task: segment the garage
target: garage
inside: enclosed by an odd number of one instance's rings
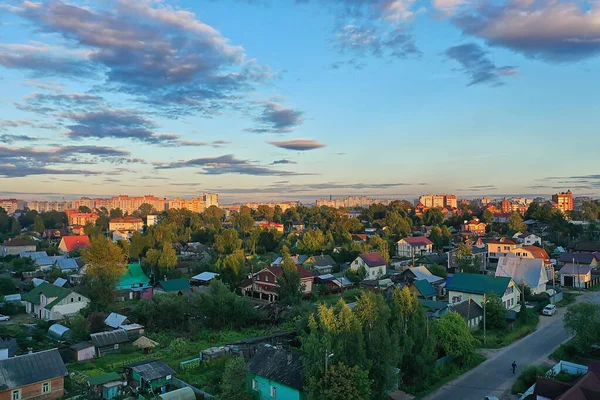
[[[564,276],[564,284],[562,284],[566,287],[573,287],[574,281],[573,283],[574,277],[572,276]]]

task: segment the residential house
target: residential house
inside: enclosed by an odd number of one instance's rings
[[[476,235],[482,236],[485,235],[486,231],[487,224],[483,222],[476,218],[475,218],[468,221],[465,221],[461,228],[462,230],[463,231],[472,233]]]
[[[545,249],[532,245],[524,245],[521,247],[517,248],[513,251],[511,251],[506,255],[513,255],[518,257],[527,258],[533,258],[540,259],[546,262],[550,263],[550,257]]]
[[[425,279],[418,280],[414,280],[409,287],[411,291],[416,294],[418,298],[429,300],[436,300],[437,295],[437,291],[430,282]]]
[[[219,275],[220,274],[212,272],[206,271],[192,277],[189,282],[194,286],[206,286],[210,284],[210,282],[219,276]]]
[[[109,224],[109,231],[142,231],[144,224],[143,219],[131,216],[125,216],[127,217],[115,218],[110,219]]]
[[[353,286],[353,282],[346,278],[342,272],[334,274],[329,273],[321,275],[315,277],[315,282],[322,285],[325,285],[328,291],[338,291],[341,289]]]
[[[162,280],[157,283],[154,287],[154,293],[176,293],[179,295],[188,294],[192,294],[192,289],[190,283],[187,279],[183,278],[178,278],[176,279]]]
[[[492,221],[495,223],[502,223],[507,224],[509,220],[511,213],[509,212],[506,212],[502,213],[494,213],[493,216]]]
[[[280,223],[271,222],[267,221],[256,221],[255,223],[255,227],[259,227],[261,228],[270,230],[273,229],[277,230],[279,232],[283,233],[284,229],[284,225]]]
[[[368,239],[367,234],[352,234],[351,237],[352,241],[360,244],[365,243],[367,243]]]
[[[497,240],[492,240],[486,243],[487,247],[487,256],[488,260],[492,260],[497,261],[501,257],[506,255],[510,252],[515,250],[522,245],[511,239],[503,237]]]
[[[133,263],[126,266],[126,269],[122,277],[116,286],[116,290],[121,291],[121,299],[148,299],[152,297],[152,288],[150,284],[150,278],[145,275],[139,263]]]
[[[469,298],[456,303],[452,303],[448,305],[447,311],[457,312],[467,323],[471,330],[478,330],[481,322],[483,318],[483,308],[476,302]]]
[[[77,210],[66,210],[65,213],[67,214],[68,220],[69,225],[79,225],[84,226],[89,223],[95,225],[96,221],[99,216],[95,212],[85,213],[78,212]]]
[[[95,348],[92,342],[82,342],[71,346],[70,348],[71,350],[72,360],[77,362],[89,360],[93,359],[95,356]]]
[[[472,256],[478,258],[483,270],[487,269],[488,261],[488,251],[486,247],[471,246]],[[457,247],[452,249],[447,253],[448,259],[447,269],[452,272],[456,272],[459,268],[458,260],[458,256],[459,248]]]
[[[75,225],[70,227],[71,234],[75,236],[81,236],[85,235],[85,227],[82,225]]]
[[[90,389],[90,395],[93,395],[93,398],[99,398],[108,400],[119,397],[119,389],[124,386],[122,376],[115,372],[110,372],[110,373],[94,376],[87,379],[87,382]]]
[[[280,267],[269,266],[254,274],[242,283],[241,288],[242,295],[246,296],[250,296],[271,302],[278,300],[277,287],[277,279],[282,273],[282,268]],[[303,287],[303,293],[306,295],[312,292],[314,277],[311,272],[302,267],[297,265],[297,271],[300,276],[300,282]]]
[[[565,264],[559,271],[558,273],[560,277],[561,286],[566,287],[570,287],[585,288],[589,286],[592,280],[592,269],[589,265],[569,264]]]
[[[414,237],[409,237],[401,239],[396,243],[396,251],[398,256],[408,258],[419,257],[427,253],[431,253],[433,246],[433,242],[427,238],[423,236],[418,236]]]
[[[562,361],[547,372],[545,377],[538,377],[533,387],[528,390],[521,398],[525,400],[533,400],[537,399],[546,400],[595,400],[600,398],[600,366],[598,362],[591,361],[588,367],[581,365]],[[581,376],[569,382],[560,381],[555,379],[562,371],[575,376],[579,375]]]
[[[444,282],[444,278],[434,275],[424,266],[420,266],[416,267],[411,267],[407,269],[400,274],[400,279],[406,281],[410,282],[418,280],[425,280],[431,284],[436,285],[440,284]]]
[[[308,260],[308,256],[306,255],[305,255],[296,254],[291,256],[292,260],[294,261],[297,266],[301,266]],[[278,267],[282,265],[283,261],[283,257],[279,256],[281,257],[277,257],[272,263],[271,266]]]
[[[156,225],[159,221],[159,216],[157,215],[147,215],[146,219],[147,225],[148,226],[152,226]]]
[[[415,265],[422,265],[427,267],[440,266],[446,267],[448,262],[448,253],[434,253],[432,254],[424,255],[420,257],[416,260]]]
[[[303,232],[305,229],[305,223],[300,221],[294,221],[291,226],[291,230],[294,231],[299,232]]]
[[[525,285],[530,288],[532,294],[539,294],[546,291],[546,285],[549,280],[545,263],[543,259],[535,258],[526,258],[510,255],[500,258],[496,269],[495,276],[498,277],[502,276],[512,278],[515,283],[519,285]]]
[[[350,268],[355,271],[365,267],[366,273],[365,279],[368,280],[378,279],[386,275],[387,271],[387,263],[383,257],[377,252],[371,253],[365,253],[361,254],[351,263]]]
[[[26,306],[26,312],[36,317],[47,321],[54,320],[61,320],[65,317],[77,314],[84,308],[88,306],[90,300],[86,297],[67,288],[59,287],[49,283],[44,282],[23,296],[23,300]]]
[[[303,391],[303,376],[302,378],[303,365],[300,354],[269,346],[265,346],[259,349],[256,353],[248,362],[248,378],[252,391],[258,400],[304,400],[306,397]]]
[[[520,243],[521,243],[525,246],[530,246],[537,245],[541,246],[542,242],[542,241],[541,237],[532,233],[527,232],[525,233],[518,233],[513,236],[513,239],[515,239]]]
[[[56,229],[45,229],[42,234],[42,238],[45,239],[59,239],[63,236],[67,234],[66,230]]]
[[[0,399],[5,400],[26,400],[30,399],[47,400],[62,398],[64,394],[64,377],[68,375],[68,372],[57,348],[33,353],[31,353],[2,360],[0,360]]]
[[[564,253],[560,255],[558,262],[561,265],[574,265],[587,266],[593,268],[598,267],[599,263],[600,253]]]
[[[20,238],[15,238],[13,239],[9,239],[4,242],[0,246],[0,257],[4,257],[10,255],[18,255],[23,252],[36,252],[36,244],[30,241]]]
[[[575,245],[573,249],[574,254],[575,253],[589,253],[600,252],[600,242],[596,241],[586,241],[584,242],[580,242]]]
[[[127,332],[122,329],[116,329],[116,330],[104,332],[94,333],[90,335],[91,341],[96,349],[96,353],[97,357],[101,357],[107,354],[115,353],[119,352],[121,347],[126,343],[130,341]]]
[[[58,248],[64,253],[66,253],[77,250],[81,248],[85,248],[89,247],[89,237],[86,235],[79,236],[63,236],[59,244]]]
[[[314,271],[319,275],[323,274],[332,273],[337,264],[331,256],[327,255],[320,255],[316,256],[311,256],[303,263],[303,267],[309,270]]]
[[[504,307],[509,310],[517,308],[519,300],[520,291],[513,279],[509,277],[495,277],[491,275],[475,274],[457,272],[446,284],[446,289],[448,293],[448,297],[451,303],[456,303],[467,299],[471,299],[481,306],[483,305],[484,295],[493,293],[499,296],[502,300]]]
[[[171,384],[175,371],[162,361],[153,359],[146,360],[130,364],[124,367],[128,383],[135,391],[143,393],[147,392],[158,393],[165,391],[166,387]]]

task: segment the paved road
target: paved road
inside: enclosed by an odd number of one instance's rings
[[[540,317],[540,324],[535,332],[516,342],[500,350],[477,367],[453,381],[445,385],[427,397],[426,400],[482,400],[488,395],[493,395],[499,397],[506,391],[510,389],[516,377],[511,372],[511,363],[515,360],[518,366],[523,366],[542,362],[563,342],[569,339],[569,334],[564,330],[563,319],[566,308],[559,308],[556,314],[551,317]],[[577,300],[600,302],[600,292],[589,292],[584,295],[578,297]]]

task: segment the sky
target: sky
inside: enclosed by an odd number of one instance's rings
[[[164,197],[193,197],[204,192],[219,192],[221,202],[253,200],[310,200],[321,197],[355,195],[412,199],[423,193],[453,193],[461,197],[550,194],[570,188],[576,196],[600,196],[600,131],[600,0],[166,0],[0,1],[0,196],[29,199],[152,194]]]

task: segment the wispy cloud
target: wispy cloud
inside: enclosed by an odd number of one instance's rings
[[[449,59],[455,60],[461,65],[461,69],[469,78],[469,85],[486,84],[496,86],[504,84],[502,78],[515,75],[519,72],[512,66],[497,67],[488,57],[488,53],[475,43],[469,43],[451,47],[445,51],[445,56]]]
[[[312,150],[322,148],[327,146],[316,140],[302,139],[291,139],[293,140],[276,141],[272,141],[268,142],[268,143],[277,147],[289,150],[304,151]]]
[[[259,104],[262,109],[260,114],[256,119],[259,125],[258,127],[252,128],[247,128],[246,131],[254,133],[265,133],[269,132],[280,133],[285,133],[290,132],[303,123],[303,113],[297,110],[284,107],[281,103],[270,101],[261,101],[255,103]]]

